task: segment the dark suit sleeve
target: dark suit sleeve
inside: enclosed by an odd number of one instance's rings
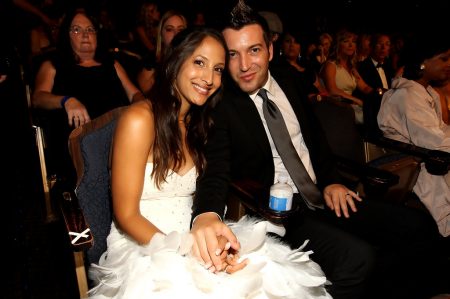
[[[192,219],[202,213],[209,212],[214,212],[223,217],[225,208],[230,179],[230,143],[227,125],[227,117],[223,105],[219,104],[213,113],[214,125],[209,134],[205,152],[207,163],[204,174],[198,179],[194,199]]]

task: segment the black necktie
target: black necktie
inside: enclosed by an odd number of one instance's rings
[[[381,63],[377,63],[376,68],[383,68],[383,64]]]
[[[299,192],[310,209],[319,208],[323,208],[322,195],[310,177],[294,147],[282,115],[275,103],[269,99],[265,89],[260,89],[258,94],[263,100],[263,113],[271,135],[277,150],[284,164]]]

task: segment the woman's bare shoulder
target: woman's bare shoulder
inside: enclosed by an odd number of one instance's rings
[[[154,118],[153,117],[153,112],[151,107],[151,103],[147,100],[139,101],[130,105],[124,112],[120,118],[120,123],[127,123],[132,126],[138,126],[143,125],[147,127],[151,126],[152,128]]]

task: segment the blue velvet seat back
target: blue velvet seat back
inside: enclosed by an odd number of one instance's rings
[[[114,119],[103,127],[92,132],[82,138],[80,143],[81,151],[84,162],[84,172],[81,180],[76,190],[76,194],[86,220],[90,227],[92,235],[94,236],[94,244],[87,252],[87,263],[97,263],[101,255],[106,249],[106,239],[110,231],[112,219],[112,213],[110,185],[110,173],[109,164],[111,144],[114,131],[117,120]]]

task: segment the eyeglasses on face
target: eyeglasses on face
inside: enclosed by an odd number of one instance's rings
[[[72,26],[69,31],[71,33],[76,35],[80,35],[84,33],[88,34],[89,35],[93,35],[97,33],[97,30],[93,27],[88,27],[83,29],[82,27],[78,26]]]

